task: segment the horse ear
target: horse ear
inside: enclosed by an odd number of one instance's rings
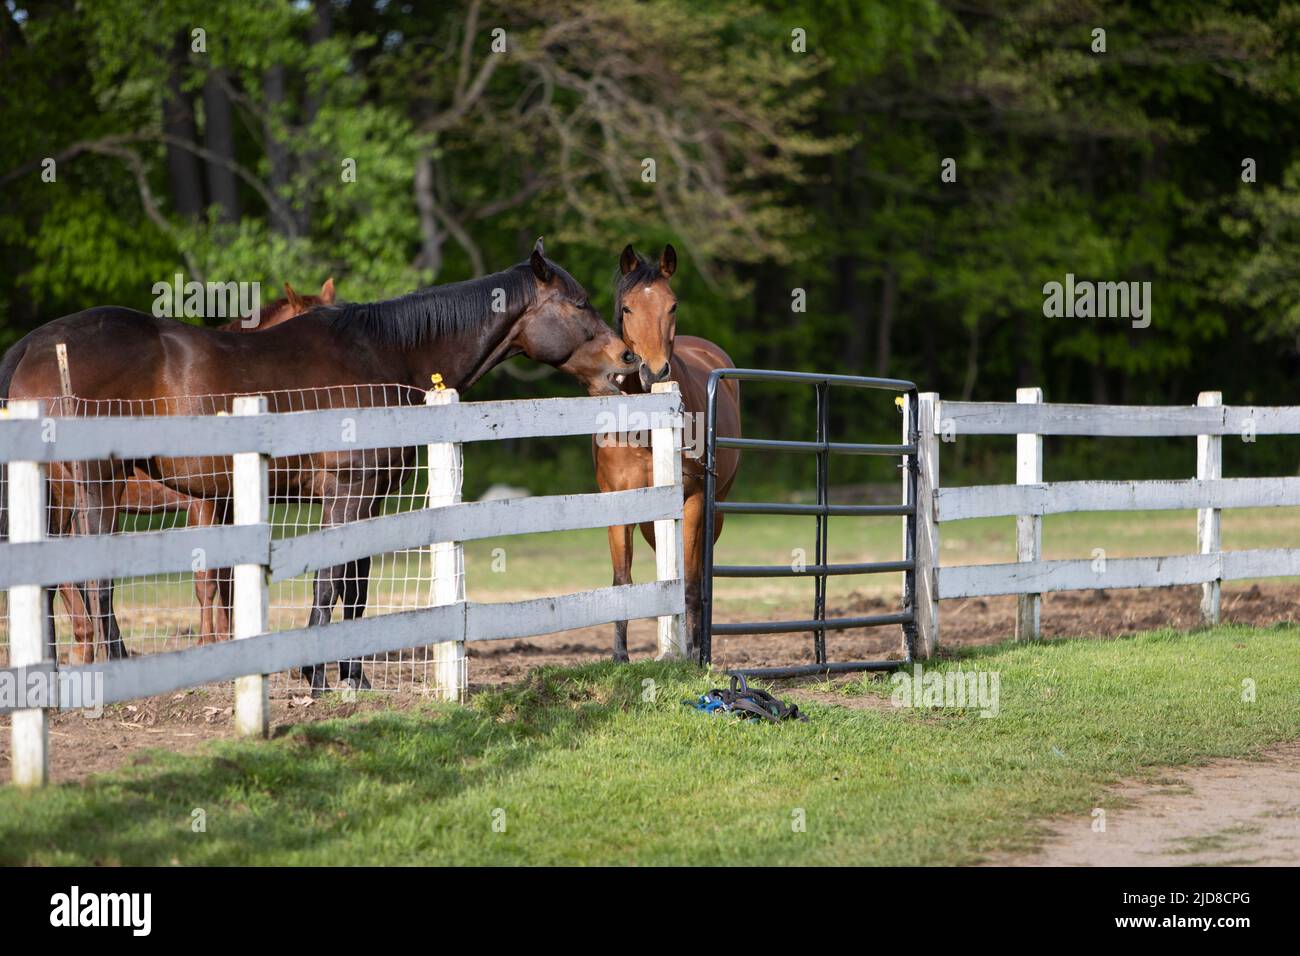
[[[635,269],[638,263],[637,256],[631,243],[629,243],[621,253],[620,262],[621,275],[627,275]]]
[[[295,307],[299,306],[301,301],[299,296],[287,280],[284,284],[284,290],[289,304]]]
[[[335,289],[333,277],[331,276],[326,280],[321,289],[320,297],[325,304],[333,304],[335,300]]]
[[[530,263],[535,277],[543,282],[549,282],[553,277],[553,271],[545,259],[542,236],[536,242],[530,258]]]
[[[670,244],[666,244],[660,259],[659,266],[659,272],[665,278],[670,278],[675,273],[677,265],[677,256],[674,247]]]

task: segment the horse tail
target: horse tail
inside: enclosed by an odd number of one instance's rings
[[[27,352],[30,334],[7,350],[0,362],[0,407],[7,407],[11,385],[18,366]],[[0,462],[0,542],[8,539],[7,486],[7,462]]]

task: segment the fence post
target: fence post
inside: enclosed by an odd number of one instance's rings
[[[15,461],[8,464],[9,540],[15,544],[36,542],[45,538],[46,520],[45,493],[45,465],[35,461]],[[9,593],[10,663],[13,667],[31,667],[51,661],[51,650],[46,640],[43,589],[39,583],[12,586]],[[14,710],[11,717],[12,777],[15,787],[30,788],[45,786],[48,782],[48,711],[44,709]],[[38,401],[15,401],[8,404],[8,418],[38,421],[43,413]]]
[[[427,446],[428,507],[435,508],[461,503],[462,498],[463,472],[461,444],[456,443],[432,443]],[[433,575],[431,607],[454,604],[465,600],[464,562],[462,544],[458,542],[437,542],[429,545]],[[468,681],[464,640],[440,641],[434,645],[434,692],[438,699],[461,702],[464,698]],[[426,393],[426,406],[439,406],[458,403],[459,399],[456,389],[433,389]]]
[[[651,431],[653,463],[653,482],[655,486],[674,485],[680,488],[682,484],[682,458],[683,424],[680,416],[675,416],[669,427],[654,427]],[[677,580],[683,582],[684,555],[683,522],[680,517],[655,520],[655,547],[657,578],[660,582]],[[671,614],[658,616],[658,659],[687,657],[687,646],[683,614]],[[653,384],[651,393],[680,395],[678,383],[671,381]]]
[[[939,610],[938,573],[940,565],[940,538],[935,505],[935,493],[939,485],[939,446],[941,405],[938,393],[928,392],[918,394],[917,478],[916,523],[917,539],[914,546],[915,576],[914,613],[916,617],[918,645],[915,652],[919,658],[928,659],[936,655],[939,644]],[[909,410],[905,407],[904,422],[910,419]],[[910,436],[906,436],[903,443],[910,443]]]
[[[1040,434],[1017,434],[1017,460],[1016,481],[1017,485],[1040,484],[1043,480],[1043,440]],[[1017,561],[1022,562],[1037,562],[1041,560],[1042,540],[1042,517],[1038,515],[1018,515],[1017,520]],[[1036,593],[1018,595],[1015,640],[1037,640],[1040,636],[1041,595]],[[1016,398],[1017,404],[1041,404],[1043,400],[1042,388],[1017,388]]]
[[[235,525],[265,525],[269,520],[268,456],[260,451],[233,454],[232,489],[233,521]],[[265,633],[268,627],[269,569],[264,562],[237,564],[233,570],[233,639],[244,639]],[[237,677],[235,684],[235,728],[239,737],[267,736],[269,732],[269,679],[264,673]],[[262,415],[268,410],[265,396],[244,396],[233,399],[232,413],[239,416]]]
[[[1200,435],[1197,439],[1197,479],[1202,480],[1213,480],[1222,478],[1222,437],[1218,435]],[[1197,522],[1198,551],[1202,554],[1214,554],[1221,551],[1220,510],[1212,508],[1198,509]],[[1202,583],[1201,615],[1202,623],[1207,626],[1217,625],[1220,619],[1221,597],[1221,579]],[[1222,406],[1222,392],[1212,391],[1198,394],[1197,406]]]

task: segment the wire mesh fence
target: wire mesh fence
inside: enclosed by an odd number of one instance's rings
[[[427,455],[422,447],[369,448],[349,408],[425,404],[425,390],[397,385],[352,385],[265,392],[268,414],[337,409],[341,444],[349,449],[272,458],[268,464],[269,514],[273,539],[289,538],[339,524],[426,507],[428,486]],[[64,582],[55,589],[52,612],[59,660],[78,665],[120,656],[172,651],[231,638],[231,568],[208,567],[203,548],[195,548],[191,571],[116,578],[110,582]],[[228,524],[231,520],[232,458],[212,456],[125,461],[55,462],[47,467],[48,535],[125,535]],[[433,602],[434,559],[428,547],[372,555],[270,584],[268,629],[273,632],[363,616],[369,617],[430,606]],[[236,393],[141,400],[85,400],[66,396],[45,401],[49,425],[56,433],[60,416],[229,415]],[[430,644],[340,665],[339,679],[360,664],[372,689],[424,691],[434,677],[436,635],[430,635]],[[295,694],[307,691],[300,673],[277,675],[272,692]],[[8,662],[8,601],[0,614],[0,666]],[[462,567],[443,572],[463,576]],[[452,476],[458,489],[462,474]]]

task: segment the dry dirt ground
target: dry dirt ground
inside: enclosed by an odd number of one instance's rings
[[[1048,836],[1035,853],[1000,856],[987,862],[993,865],[1040,866],[1218,866],[1233,865],[1300,866],[1300,740],[1266,749],[1258,760],[1225,760],[1171,773],[1153,783],[1128,782],[1111,792],[1123,803],[1121,809],[1107,810],[1102,831],[1092,813],[1050,821]]]
[[[1040,854],[996,860],[1001,863],[1066,864],[1300,863],[1300,742],[1275,749],[1261,762],[1228,761],[1177,773],[1172,783],[1133,783],[1118,791],[1131,807],[1110,812],[1104,835],[1092,832],[1092,819],[1058,821]],[[209,740],[233,737],[231,688],[222,685],[111,706],[100,719],[86,719],[78,713],[56,714],[51,721],[52,777],[57,782],[76,781],[141,758],[152,747],[188,753]],[[1199,587],[1049,595],[1043,597],[1043,635],[1112,637],[1165,626],[1194,628],[1199,616]],[[607,625],[525,640],[471,646],[468,665],[471,690],[513,682],[537,666],[603,660],[611,651],[612,628]],[[943,644],[946,649],[1004,641],[1013,631],[1014,597],[945,602],[941,607]],[[279,735],[295,724],[371,710],[409,707],[420,698],[410,690],[351,703],[335,697],[310,702],[281,683],[272,700],[272,733]],[[806,663],[812,658],[808,635],[721,636],[714,642],[714,663],[724,668]],[[1223,621],[1262,626],[1300,619],[1300,586],[1266,585],[1223,590]],[[829,634],[828,653],[830,660],[871,659],[898,656],[902,645],[898,628]],[[655,654],[654,621],[637,621],[629,627],[629,646],[634,660]],[[854,595],[827,610],[831,617],[895,610],[879,598]],[[0,717],[0,779],[6,778],[10,743],[6,718]],[[781,617],[807,617],[808,608],[789,608]],[[834,696],[827,701],[842,704],[847,698]]]

